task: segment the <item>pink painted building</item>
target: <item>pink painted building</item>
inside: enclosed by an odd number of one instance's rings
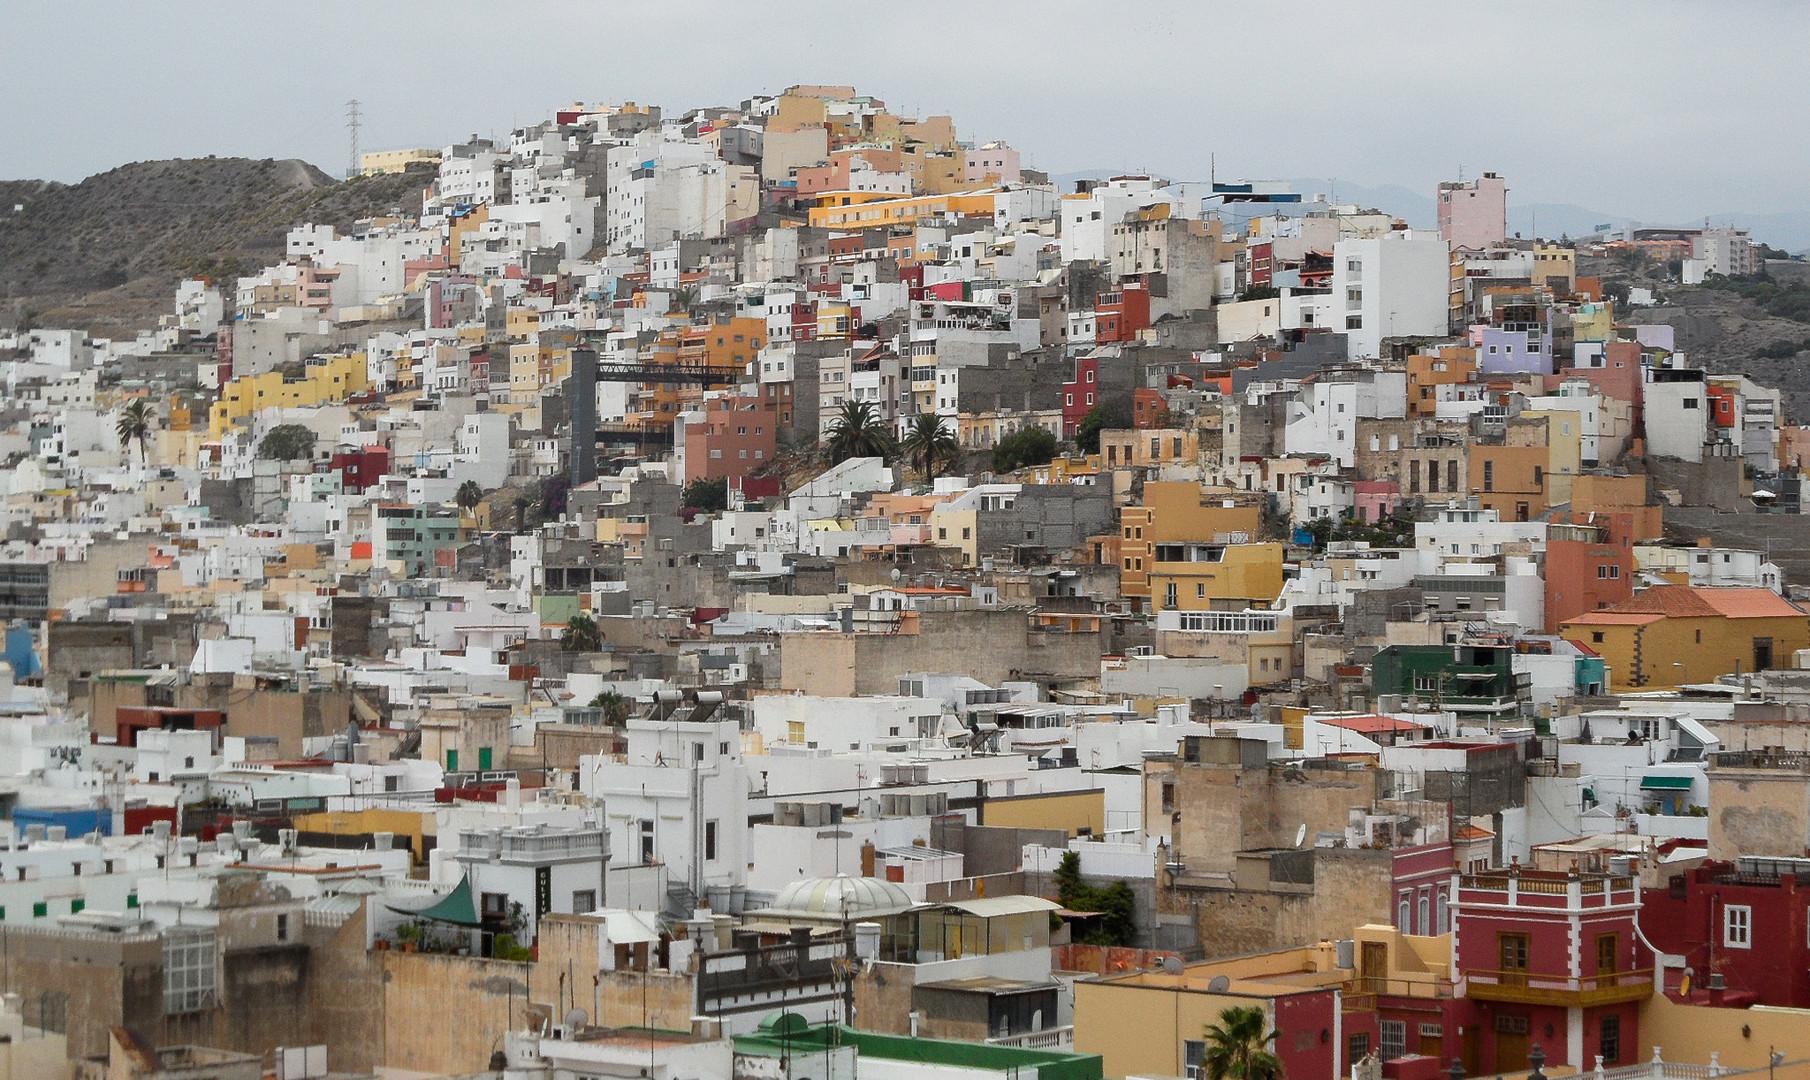
[[[1002,142],[994,141],[985,144],[978,148],[965,151],[964,160],[964,184],[1014,184],[1022,181],[1020,153]]]
[[[1359,521],[1376,522],[1393,511],[1398,501],[1398,486],[1392,481],[1357,481],[1353,483],[1354,493],[1354,511]]]
[[[1506,183],[1497,173],[1487,173],[1472,182],[1448,182],[1440,184],[1437,195],[1438,226],[1441,236],[1455,249],[1482,250],[1502,243],[1506,238]]]

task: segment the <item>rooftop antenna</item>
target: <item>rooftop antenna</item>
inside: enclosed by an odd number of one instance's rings
[[[358,176],[361,170],[361,159],[359,143],[360,117],[360,102],[355,98],[346,103],[347,128],[349,133],[349,158],[346,179],[351,179]]]

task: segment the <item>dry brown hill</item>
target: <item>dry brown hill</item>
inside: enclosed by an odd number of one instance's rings
[[[286,230],[304,221],[346,227],[360,219],[395,212],[416,212],[431,175],[419,172],[339,182],[302,160],[211,158],[135,162],[71,185],[33,180],[0,182],[0,320],[29,317],[35,325],[74,327],[115,334],[153,325],[157,315],[168,311],[176,281],[185,276],[206,276],[224,283],[280,259]]]

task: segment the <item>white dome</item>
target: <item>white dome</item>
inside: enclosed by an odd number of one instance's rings
[[[827,916],[842,920],[853,920],[871,916],[895,914],[915,906],[911,896],[899,885],[879,878],[839,875],[832,878],[805,879],[787,886],[779,892],[768,911]]]

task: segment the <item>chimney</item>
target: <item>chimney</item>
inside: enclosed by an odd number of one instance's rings
[[[521,786],[518,778],[511,777],[505,783],[505,801],[506,807],[510,812],[519,811],[521,807]]]

